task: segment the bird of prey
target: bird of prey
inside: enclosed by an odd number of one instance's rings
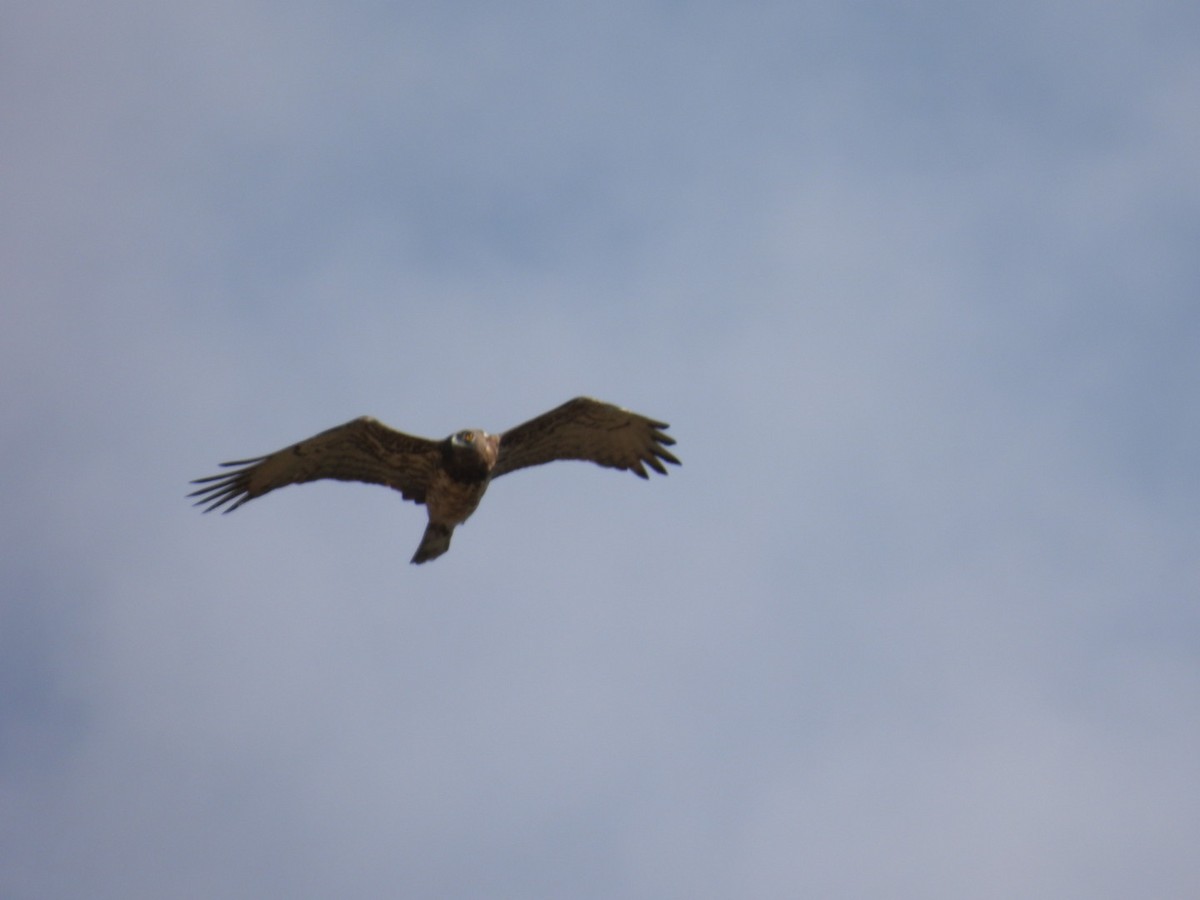
[[[188,495],[207,512],[223,507],[228,513],[248,501],[283,486],[323,479],[374,483],[397,489],[404,498],[427,506],[429,522],[411,563],[421,564],[447,552],[454,528],[466,521],[475,510],[493,478],[520,469],[562,459],[587,460],[605,467],[631,471],[647,480],[646,466],[665,476],[664,462],[677,465],[681,462],[666,448],[676,442],[664,432],[669,425],[591,398],[578,397],[500,435],[473,428],[459,431],[440,441],[407,435],[365,415],[266,456],[220,464],[234,470],[192,481],[202,486]]]

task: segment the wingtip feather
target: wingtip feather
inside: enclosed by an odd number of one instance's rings
[[[239,466],[248,466],[262,462],[269,457],[262,456],[261,457],[230,461],[223,462],[218,465],[225,468]]]

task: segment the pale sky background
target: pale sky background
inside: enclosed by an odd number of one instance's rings
[[[1200,892],[1200,7],[1193,2],[735,3],[38,2],[14,0],[0,10],[0,409],[4,420],[0,580],[0,897],[55,898],[1194,898]],[[199,515],[183,494],[221,460],[266,453],[363,413],[431,438],[471,425],[499,431],[584,392],[670,422],[684,466],[650,482],[575,462],[501,479],[441,560],[410,567],[425,511],[380,488],[330,483],[283,490],[225,517]]]

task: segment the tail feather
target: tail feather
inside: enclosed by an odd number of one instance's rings
[[[420,564],[435,558],[445,553],[449,548],[453,527],[442,524],[430,522],[425,531],[422,539],[411,561],[414,564]]]

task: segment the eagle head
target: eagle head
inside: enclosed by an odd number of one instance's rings
[[[443,463],[446,470],[455,480],[466,481],[476,481],[485,479],[490,473],[496,461],[498,449],[498,438],[480,429],[470,429],[460,431],[450,436],[443,444]]]

